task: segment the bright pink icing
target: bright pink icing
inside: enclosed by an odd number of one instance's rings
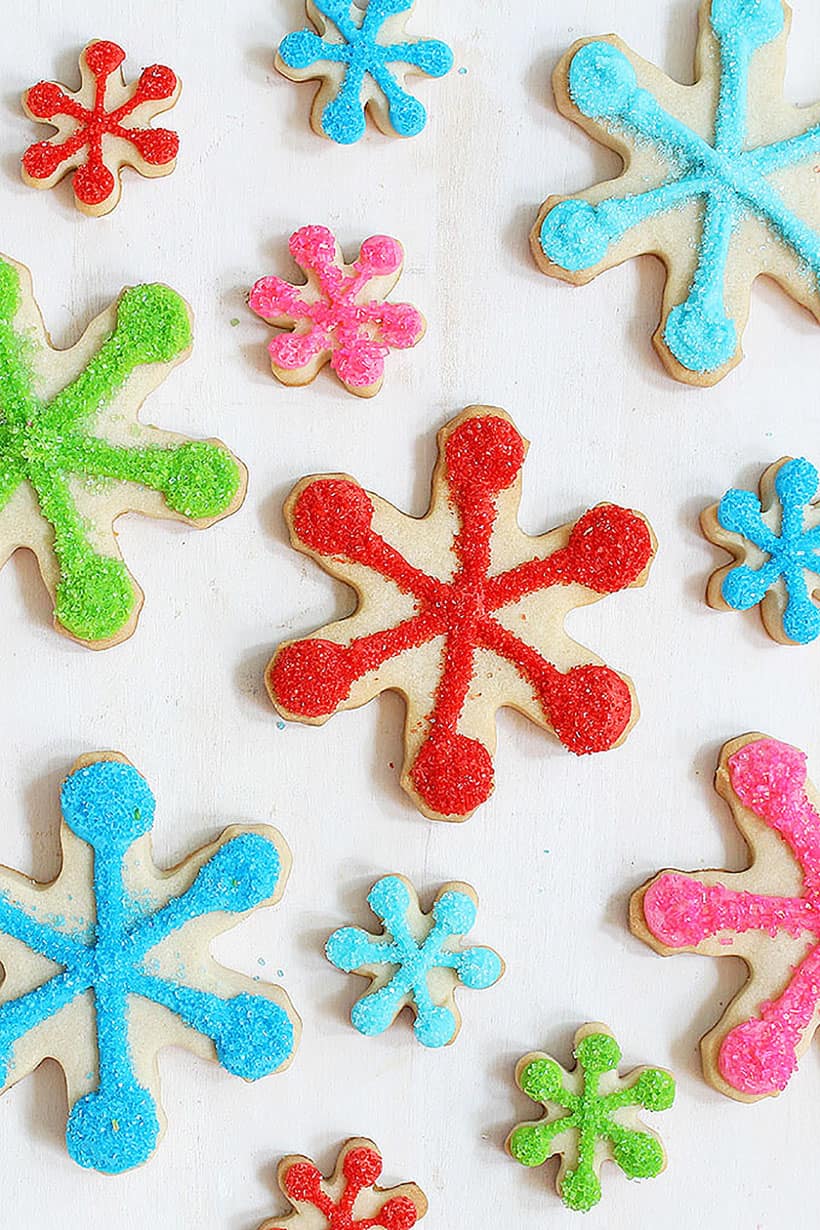
[[[313,303],[306,302],[298,288],[275,276],[264,277],[255,284],[248,300],[253,311],[270,323],[296,330],[273,337],[268,347],[273,365],[290,373],[305,368],[320,356],[329,356],[332,367],[343,383],[357,390],[372,387],[384,377],[384,359],[390,350],[414,347],[424,333],[424,318],[409,304],[387,302],[382,298],[368,298],[368,284],[375,278],[397,274],[404,258],[400,243],[389,236],[373,236],[364,242],[350,275],[345,273],[333,232],[322,226],[305,226],[291,236],[289,247],[293,258],[320,290],[320,297]]]
[[[669,873],[658,878],[644,896],[644,914],[648,928],[659,941],[671,949],[694,948],[712,937],[738,935],[750,930],[765,931],[774,939],[778,934],[820,936],[820,817],[806,795],[806,757],[793,747],[768,739],[746,744],[728,762],[730,782],[738,800],[780,835],[803,875],[800,896],[782,897],[735,891],[718,884],[706,885],[698,876]],[[727,1032],[721,1045],[717,1064],[721,1075],[734,1089],[754,1096],[783,1090],[797,1065],[796,1051],[815,1018],[820,1002],[820,941],[795,968],[783,957],[784,992],[775,1000],[759,1004],[757,1015]]]

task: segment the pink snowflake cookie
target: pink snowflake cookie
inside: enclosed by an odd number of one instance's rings
[[[383,383],[385,358],[391,349],[410,349],[420,341],[426,329],[424,317],[410,304],[385,302],[401,275],[404,253],[400,242],[388,236],[373,236],[363,242],[357,261],[347,266],[335,237],[327,227],[306,225],[290,236],[290,254],[307,276],[307,283],[297,287],[273,275],[258,280],[250,292],[249,307],[268,323],[288,331],[276,335],[268,345],[273,374],[284,384],[297,387],[311,383],[327,362],[350,393],[367,398],[377,394]]]
[[[24,92],[21,105],[32,120],[54,126],[56,135],[29,147],[22,159],[22,178],[30,186],[45,189],[53,187],[72,171],[76,206],[90,216],[109,214],[118,203],[121,195],[120,169],[129,165],[145,177],[167,176],[174,169],[179,146],[178,134],[167,129],[149,127],[154,117],[174,106],[181,91],[181,83],[172,69],[156,64],[144,69],[136,82],[127,86],[121,69],[126,53],[117,43],[97,39],[86,46],[80,57],[81,87],[74,93],[57,83],[42,81]]]
[[[684,951],[708,955],[741,957],[749,969],[749,979],[701,1044],[705,1076],[718,1090],[738,1100],[750,1102],[783,1091],[820,1023],[820,818],[817,794],[807,778],[805,755],[800,750],[756,733],[729,742],[721,753],[715,787],[728,804],[751,853],[750,867],[741,873],[712,870],[696,873],[662,872],[632,897],[631,930],[663,955]]]

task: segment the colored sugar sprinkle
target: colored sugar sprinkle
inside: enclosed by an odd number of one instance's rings
[[[356,928],[344,928],[335,932],[326,943],[327,958],[340,970],[377,977],[379,985],[355,1004],[350,1017],[356,1030],[369,1037],[386,1032],[404,1006],[411,1005],[416,1015],[414,1030],[417,1040],[426,1047],[437,1048],[453,1043],[461,1025],[453,994],[458,983],[477,990],[492,986],[502,975],[505,965],[491,948],[460,948],[457,941],[474,926],[477,910],[474,898],[466,892],[450,887],[440,892],[429,916],[420,913],[417,896],[411,885],[401,877],[391,876],[379,880],[368,895],[368,903],[385,928],[382,936],[375,936]],[[431,975],[438,970],[448,971],[446,993],[441,993],[442,982],[431,983]]]
[[[639,80],[650,80],[636,59],[615,40],[598,39],[581,43],[568,60],[567,92],[575,111],[595,125],[604,144],[624,143],[639,150],[655,149],[666,176],[641,191],[587,195],[546,203],[533,240],[551,266],[546,271],[584,281],[628,256],[658,249],[656,221],[689,202],[698,202],[700,212],[693,240],[698,255],[694,273],[689,276],[690,245],[680,238],[681,260],[687,263],[672,275],[688,284],[683,300],[669,303],[656,343],[675,375],[675,365],[714,384],[741,358],[740,335],[747,315],[751,285],[760,272],[770,272],[765,252],[756,268],[750,266],[749,244],[741,225],[750,218],[759,221],[790,259],[790,266],[778,266],[777,281],[815,312],[820,274],[820,233],[789,202],[798,190],[785,185],[781,172],[792,169],[813,177],[820,143],[817,107],[782,122],[783,139],[751,145],[749,132],[760,125],[748,117],[758,101],[751,91],[782,84],[787,29],[786,8],[780,0],[712,0],[702,26],[698,57],[704,72],[717,75],[709,139],[687,123],[700,104],[683,102],[684,120],[669,110]],[[682,101],[696,96],[676,83],[668,82],[668,94]],[[764,102],[774,125],[781,102]],[[618,243],[640,227],[626,249]],[[666,246],[661,250],[673,258],[678,247]],[[689,225],[687,212],[678,228]]]
[[[195,853],[172,873],[175,890],[163,889],[163,876],[153,868],[147,843],[154,819],[154,798],[145,781],[129,763],[100,759],[75,770],[62,785],[63,878],[73,879],[94,868],[87,911],[95,922],[79,927],[37,917],[36,904],[61,891],[59,880],[46,888],[8,870],[0,869],[0,936],[3,965],[12,972],[22,965],[20,945],[58,965],[58,973],[41,975],[42,961],[30,967],[42,980],[24,995],[4,997],[0,987],[0,1081],[6,1088],[23,1078],[47,1056],[55,1057],[70,1075],[93,1054],[83,1090],[69,1078],[70,1109],[66,1134],[68,1152],[78,1165],[117,1174],[146,1162],[161,1136],[155,1054],[164,1041],[159,1019],[132,1010],[139,999],[158,1005],[213,1043],[216,1058],[231,1073],[253,1081],[286,1065],[296,1045],[298,1021],[284,993],[273,987],[267,996],[235,991],[238,975],[228,975],[207,958],[207,946],[176,951],[177,976],[163,975],[152,952],[172,935],[182,936],[200,920],[214,914],[225,931],[250,911],[275,899],[281,876],[281,859],[273,831],[229,830],[215,847]],[[151,904],[131,896],[130,880],[144,878],[147,871],[160,897]]]
[[[454,62],[450,48],[440,40],[408,38],[405,27],[416,0],[370,0],[365,11],[346,0],[312,0],[307,10],[319,33],[306,28],[288,35],[278,47],[277,68],[293,80],[323,79],[314,110],[314,128],[341,145],[355,143],[366,133],[365,107],[368,106],[381,130],[403,137],[413,137],[424,129],[428,117],[424,106],[403,88],[402,79],[409,71],[440,78],[449,72]],[[391,70],[392,63],[400,66],[399,74]]]
[[[617,1070],[623,1056],[613,1036],[603,1026],[586,1026],[577,1034],[575,1047],[576,1069],[568,1072],[548,1055],[530,1054],[519,1063],[516,1074],[517,1084],[530,1099],[543,1105],[547,1113],[543,1120],[518,1126],[508,1138],[507,1149],[516,1160],[528,1167],[542,1166],[554,1154],[562,1156],[556,1187],[567,1208],[586,1212],[601,1200],[600,1168],[605,1160],[613,1160],[628,1178],[653,1178],[664,1169],[666,1159],[662,1145],[656,1134],[638,1127],[634,1112],[624,1116],[621,1112],[637,1107],[653,1111],[668,1110],[675,1098],[675,1080],[663,1069],[641,1068],[620,1079]]]
[[[19,267],[0,259],[0,510],[9,508],[26,484],[34,494],[39,513],[53,531],[45,546],[40,525],[23,525],[25,503],[1,547],[27,545],[38,553],[44,578],[55,576],[55,621],[68,634],[89,644],[113,643],[131,633],[142,597],[116,550],[113,535],[108,554],[95,545],[102,528],[92,524],[75,482],[121,485],[123,494],[113,516],[140,506],[133,485],[161,493],[170,515],[206,524],[230,511],[241,490],[242,471],[226,448],[204,441],[150,443],[153,429],[139,428],[142,437],[150,442],[131,447],[107,440],[104,413],[141,365],[172,365],[189,351],[192,341],[188,306],[174,291],[163,285],[143,285],[126,290],[119,300],[112,330],[76,377],[47,402],[37,398],[35,370],[39,352],[48,345],[44,336],[36,341],[14,322],[18,316],[29,318],[33,309],[29,286],[24,287]],[[112,520],[107,489],[107,522]]]

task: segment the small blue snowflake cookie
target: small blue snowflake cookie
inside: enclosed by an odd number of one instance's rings
[[[316,30],[305,29],[289,34],[281,43],[275,60],[277,69],[291,81],[321,80],[311,111],[311,125],[316,133],[341,144],[353,144],[366,133],[365,111],[369,112],[379,129],[390,136],[411,137],[422,132],[428,116],[423,105],[405,89],[405,78],[412,75],[445,76],[453,66],[453,52],[443,41],[408,37],[406,27],[416,0],[370,0],[365,9],[349,0],[306,0],[306,13]]]
[[[334,967],[370,978],[372,987],[352,1008],[351,1019],[356,1030],[369,1037],[384,1033],[404,1008],[411,1007],[416,1017],[414,1030],[417,1040],[426,1047],[437,1048],[453,1043],[461,1027],[461,1017],[454,999],[458,985],[484,990],[499,981],[504,971],[504,962],[494,950],[484,947],[465,948],[460,940],[475,924],[478,900],[473,888],[463,883],[447,883],[439,890],[429,915],[421,911],[416,890],[403,876],[391,875],[378,880],[367,897],[371,910],[384,924],[381,936],[350,927],[339,929],[328,940],[325,953]]]
[[[581,40],[565,55],[555,72],[554,89],[558,110],[624,159],[624,174],[571,197],[551,196],[543,206],[530,239],[537,264],[545,273],[578,285],[635,256],[650,253],[662,258],[667,274],[661,322],[653,341],[671,375],[698,387],[716,384],[742,359],[742,334],[748,318],[752,283],[763,273],[770,276],[820,320],[820,194],[817,187],[817,165],[820,154],[820,105],[798,108],[784,101],[784,85],[790,10],[782,0],[702,0],[696,62],[700,78],[691,86],[681,85],[632,52],[617,36]]]
[[[764,626],[771,638],[784,644],[806,645],[820,637],[820,610],[813,598],[820,597],[820,505],[817,501],[819,481],[816,467],[805,459],[783,458],[768,468],[760,480],[760,499],[751,491],[730,489],[718,503],[705,511],[700,519],[704,534],[711,542],[734,555],[734,561],[711,576],[706,597],[713,609],[745,611],[759,605]]]
[[[140,1165],[150,1157],[164,1132],[156,1054],[166,1045],[181,1046],[252,1082],[289,1064],[300,1036],[300,1022],[284,990],[223,969],[209,954],[210,942],[259,907],[271,905],[282,895],[290,868],[290,851],[281,836],[269,826],[233,828],[168,872],[157,870],[150,852],[155,800],[146,782],[128,761],[114,753],[81,758],[61,787],[63,868],[55,882],[45,885],[0,867],[0,960],[6,976],[0,987],[0,1080],[4,1091],[29,1074],[48,1056],[64,1069],[69,1107],[66,1137],[69,1155],[81,1166],[116,1175]]]

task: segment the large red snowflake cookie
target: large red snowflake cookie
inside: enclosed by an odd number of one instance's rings
[[[147,178],[167,175],[174,169],[180,141],[174,131],[149,126],[157,115],[173,107],[181,92],[181,82],[171,69],[158,63],[143,69],[137,81],[127,86],[121,68],[126,52],[114,42],[97,39],[86,46],[80,57],[81,88],[74,93],[58,83],[42,81],[24,92],[21,105],[32,120],[52,125],[57,131],[51,138],[31,145],[22,158],[22,177],[27,184],[43,190],[54,186],[73,171],[72,183],[77,207],[88,215],[99,216],[109,213],[118,204],[121,193],[121,167],[130,166]]]
[[[345,1144],[339,1155],[333,1175],[327,1179],[310,1159],[294,1155],[283,1158],[278,1169],[279,1186],[293,1208],[291,1215],[266,1221],[260,1230],[396,1230],[411,1230],[426,1215],[428,1204],[425,1195],[415,1183],[407,1183],[389,1190],[376,1186],[382,1172],[382,1158],[377,1146],[367,1139],[352,1139]]]
[[[407,706],[402,784],[424,814],[433,819],[465,820],[493,790],[496,710],[509,705],[556,735],[567,748],[579,754],[607,750],[622,741],[638,714],[632,683],[568,637],[563,624],[569,611],[646,580],[656,546],[644,516],[608,503],[591,508],[578,520],[536,538],[524,534],[517,523],[526,443],[503,410],[474,405],[441,429],[430,509],[422,520],[403,514],[346,475],[313,476],[299,482],[284,506],[293,545],[357,591],[360,603],[353,615],[317,631],[312,637],[282,644],[266,670],[267,686],[275,706],[286,718],[319,725],[339,710],[359,707],[389,688],[403,693]]]

